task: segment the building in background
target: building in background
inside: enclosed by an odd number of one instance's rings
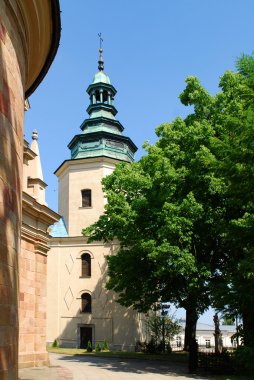
[[[209,324],[198,322],[196,330],[196,339],[200,351],[204,350],[213,352],[215,349],[215,326]],[[231,341],[231,337],[236,333],[236,329],[235,325],[221,325],[220,330],[222,342],[222,347],[229,349],[236,347],[236,340]],[[179,323],[181,329],[180,333],[175,336],[172,342],[172,348],[178,350],[183,349],[184,345],[185,324],[185,320],[181,319],[180,318]]]
[[[30,96],[44,78],[55,56],[59,44],[60,34],[60,13],[58,0],[33,0],[29,1],[19,0],[1,0],[0,25],[0,310],[0,380],[7,380],[17,379],[18,373],[18,346],[19,324],[18,314],[19,296],[19,275],[18,260],[20,253],[21,231],[23,151],[24,121],[24,99]]]
[[[38,143],[37,141],[38,137],[37,133],[34,129],[30,148],[27,141],[24,141],[23,180],[22,207],[21,246],[19,258],[19,368],[45,365],[49,365],[48,355],[46,348],[46,303],[47,253],[49,249],[49,242],[50,236],[48,232],[49,226],[59,220],[60,216],[48,207],[45,200],[45,193],[46,185],[43,179]]]
[[[64,218],[52,228],[51,248],[48,255],[47,328],[47,343],[52,344],[56,339],[61,346],[86,348],[89,340],[93,345],[106,339],[112,349],[120,349],[134,350],[136,340],[146,341],[144,316],[138,313],[131,308],[124,308],[117,303],[115,293],[105,289],[107,274],[106,256],[114,254],[118,247],[116,241],[106,245],[98,241],[87,245],[87,239],[81,233],[82,229],[97,221],[100,216],[104,211],[105,201],[101,183],[102,178],[111,173],[119,162],[133,162],[135,153],[137,149],[132,140],[122,134],[124,128],[115,118],[117,111],[114,105],[114,98],[116,91],[109,78],[104,72],[102,53],[100,48],[99,69],[87,91],[90,99],[90,104],[87,109],[89,116],[81,125],[81,133],[74,136],[68,146],[71,152],[71,159],[65,160],[56,171],[59,183],[58,197],[59,205],[59,212]]]

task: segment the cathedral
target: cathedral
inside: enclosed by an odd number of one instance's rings
[[[114,350],[134,350],[136,341],[146,341],[146,329],[145,316],[130,308],[123,307],[116,302],[117,296],[114,292],[108,291],[105,287],[107,279],[107,269],[106,256],[115,254],[118,248],[117,242],[106,243],[96,242],[87,245],[87,238],[81,234],[82,229],[97,221],[100,216],[104,211],[105,199],[102,189],[101,181],[103,177],[110,174],[119,162],[133,162],[137,148],[130,138],[122,134],[124,129],[121,123],[115,118],[117,111],[114,105],[114,98],[117,91],[104,71],[104,65],[101,47],[99,51],[98,71],[95,75],[92,83],[88,86],[87,91],[90,101],[87,111],[89,117],[80,125],[81,133],[74,136],[68,146],[72,157],[64,161],[57,169],[55,173],[58,178],[58,212],[63,218],[53,225],[50,232],[51,236],[47,265],[47,344],[51,345],[55,341],[62,347],[71,347],[86,348],[89,340],[94,347],[98,342],[106,340],[110,348]]]

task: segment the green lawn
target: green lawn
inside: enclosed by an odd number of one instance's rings
[[[47,347],[48,352],[70,355],[79,355],[94,356],[105,357],[138,359],[164,361],[187,363],[187,354],[182,352],[176,352],[169,354],[151,354],[131,352],[115,351],[92,352],[90,353],[83,349],[69,348]]]

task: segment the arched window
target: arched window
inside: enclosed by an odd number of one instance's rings
[[[91,277],[91,256],[87,253],[83,254],[82,253],[81,260],[81,276],[84,277]]]
[[[81,296],[81,312],[84,313],[91,313],[92,307],[91,303],[92,305],[91,295],[88,293],[83,293]]]
[[[104,90],[103,93],[103,103],[107,103],[108,99],[108,95],[107,91]]]
[[[82,200],[82,207],[90,207],[92,206],[91,197],[91,190],[89,189],[83,189],[85,190],[81,190]]]
[[[98,90],[95,92],[95,96],[96,104],[99,103],[100,103],[100,93]]]

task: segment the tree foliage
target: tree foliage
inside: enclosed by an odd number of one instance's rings
[[[237,62],[238,73],[227,73],[226,78],[222,77],[221,82],[223,91],[218,97],[219,111],[220,109],[219,122],[222,127],[220,135],[218,154],[220,164],[218,169],[226,184],[226,193],[225,202],[227,210],[226,224],[224,230],[224,237],[226,257],[219,267],[220,271],[215,283],[214,292],[215,305],[219,308],[233,317],[239,315],[243,321],[243,339],[245,344],[254,346],[254,249],[254,164],[254,72],[254,61],[253,56],[243,56]]]
[[[149,316],[147,320],[147,326],[150,334],[156,345],[158,345],[162,340],[167,345],[169,345],[171,340],[181,331],[181,327],[173,317],[174,316],[166,315],[162,316],[155,313],[150,315]]]
[[[109,279],[107,287],[117,291],[121,305],[132,306],[140,311],[147,311],[157,300],[174,302],[176,306],[185,308],[187,312],[187,323],[193,327],[189,330],[189,342],[195,342],[195,329],[197,318],[211,303],[219,309],[229,312],[236,312],[243,316],[243,322],[250,328],[254,315],[248,309],[254,310],[254,259],[253,250],[254,204],[253,200],[254,188],[254,61],[252,56],[243,56],[237,63],[238,72],[227,71],[221,78],[219,84],[221,91],[213,97],[202,87],[198,79],[192,76],[186,79],[186,88],[180,96],[181,103],[193,106],[194,111],[183,120],[179,117],[172,122],[163,124],[156,129],[158,139],[155,145],[144,144],[147,154],[138,162],[131,164],[118,164],[113,174],[103,179],[103,189],[108,201],[104,213],[96,223],[83,231],[92,240],[102,240],[107,241],[117,238],[121,245],[117,255],[108,257],[109,271]],[[254,341],[254,330],[252,326],[252,335],[245,330],[246,342]]]

